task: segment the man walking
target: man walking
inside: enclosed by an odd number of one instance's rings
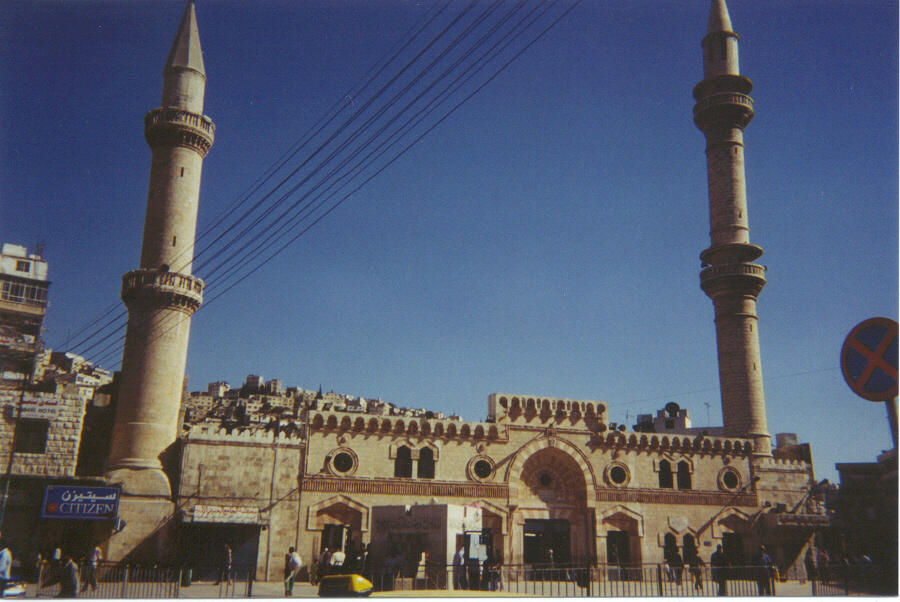
[[[290,546],[288,552],[285,571],[286,575],[285,582],[285,596],[292,596],[294,582],[299,572],[303,565],[300,555],[296,552],[294,547]]]

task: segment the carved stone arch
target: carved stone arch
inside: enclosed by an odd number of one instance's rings
[[[674,450],[681,450],[681,440],[677,437],[673,437],[671,444],[671,449]]]
[[[357,417],[357,418],[354,422],[353,426],[353,430],[359,432],[364,430],[365,428],[365,420],[361,417]]]
[[[418,450],[416,446],[411,443],[409,439],[405,438],[401,439],[398,439],[392,442],[389,447],[389,459],[393,460],[397,458],[397,450],[402,447],[406,447],[410,450],[412,459],[417,459],[418,455]]]
[[[320,414],[316,413],[314,416],[311,423],[312,428],[317,429],[321,429],[324,424],[324,417]]]
[[[638,444],[640,448],[644,448],[648,447],[649,443],[649,439],[648,439],[647,435],[641,435],[640,439],[639,444]]]
[[[481,439],[485,438],[484,427],[480,424],[475,427],[474,431],[473,436],[476,439]]]
[[[521,409],[521,406],[520,401],[518,397],[513,397],[511,403],[511,408],[509,409]]]
[[[671,445],[671,444],[670,440],[668,436],[663,436],[660,442],[660,445],[661,449],[669,449]]]
[[[499,437],[499,432],[496,426],[495,425],[491,425],[488,430],[488,438],[491,439],[498,439]]]
[[[638,439],[636,434],[632,433],[629,438],[628,441],[628,446],[631,447],[636,447],[638,444]]]
[[[411,421],[407,429],[407,433],[410,435],[414,435],[418,434],[419,430],[418,424],[414,421]]]
[[[531,456],[540,451],[551,448],[555,448],[570,456],[578,466],[583,475],[587,489],[591,494],[587,496],[588,506],[593,506],[593,491],[597,484],[597,480],[592,466],[582,451],[574,444],[566,439],[558,438],[541,437],[528,443],[517,451],[513,459],[508,465],[504,478],[507,483],[514,483],[519,480],[525,463]]]
[[[451,422],[447,427],[446,434],[446,436],[451,438],[456,436],[457,434],[457,428],[455,424]]]
[[[507,535],[508,530],[509,516],[509,511],[502,507],[496,505],[483,499],[474,502],[481,507],[483,512],[487,511],[500,517],[501,529],[501,533],[503,536]]]
[[[392,425],[391,420],[387,418],[384,418],[381,422],[381,429],[380,427],[381,432],[385,433],[389,433],[391,431]]]
[[[367,431],[372,432],[376,432],[378,429],[378,419],[373,417],[368,421],[367,430]]]
[[[471,428],[469,424],[464,422],[460,429],[460,437],[464,438],[468,438],[471,434]]]
[[[326,428],[330,429],[334,429],[336,428],[338,423],[337,421],[337,417],[333,414],[328,416],[326,423]]]
[[[620,515],[634,521],[637,530],[637,534],[640,538],[644,536],[644,519],[642,515],[622,505],[618,505],[597,514],[597,533],[605,536],[607,532],[607,523],[617,515]]]
[[[435,424],[434,431],[434,435],[437,437],[441,437],[443,436],[445,431],[443,423],[439,422]]]
[[[401,419],[399,419],[395,422],[393,430],[396,433],[404,433],[406,430],[405,422]]]
[[[713,442],[712,447],[712,451],[717,452],[723,451],[722,450],[722,441],[719,439],[717,439]]]
[[[340,424],[340,429],[343,430],[350,430],[351,426],[351,420],[349,416],[345,416],[341,419]]]
[[[421,432],[422,436],[428,436],[431,434],[432,430],[431,425],[429,421],[425,421],[422,423]]]
[[[354,500],[346,495],[340,494],[313,504],[308,507],[307,512],[307,529],[312,530],[321,531],[326,523],[323,517],[323,513],[332,508],[342,509],[342,507],[348,509],[352,512],[358,513],[360,520],[360,530],[364,532],[369,530],[370,508],[363,504]]]
[[[428,448],[432,450],[433,454],[433,458],[436,462],[439,458],[440,452],[440,447],[434,443],[430,441],[422,441],[418,446],[419,449]]]
[[[732,506],[724,508],[710,521],[711,525],[711,534],[714,539],[722,539],[723,534],[728,532],[745,533],[750,530],[752,525],[750,516],[744,512]]]

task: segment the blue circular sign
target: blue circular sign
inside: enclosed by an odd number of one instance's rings
[[[841,351],[841,368],[846,382],[857,395],[869,401],[886,401],[898,395],[898,323],[892,319],[878,317],[866,320],[857,325],[846,338]]]

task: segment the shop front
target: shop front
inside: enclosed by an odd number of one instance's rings
[[[246,574],[247,570],[256,574],[260,535],[262,525],[259,509],[252,507],[206,505],[196,504],[191,512],[186,513],[180,526],[178,546],[181,555],[180,562],[190,568],[193,581],[222,581],[226,568]]]

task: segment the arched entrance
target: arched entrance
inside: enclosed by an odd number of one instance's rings
[[[513,563],[535,564],[579,562],[592,558],[592,527],[587,503],[588,479],[593,490],[593,478],[582,458],[573,455],[564,445],[546,445],[536,449],[522,449],[510,472],[511,491],[516,495],[510,499],[512,530],[510,540],[510,558]]]

